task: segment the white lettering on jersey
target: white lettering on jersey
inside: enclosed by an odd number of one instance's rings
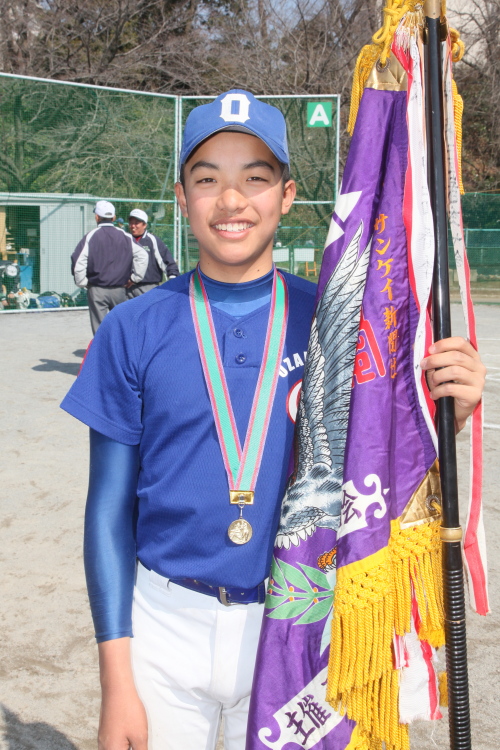
[[[305,350],[302,358],[299,353],[295,353],[292,355],[294,364],[291,363],[291,358],[287,357],[282,360],[282,364],[280,368],[279,373],[281,377],[287,377],[288,374],[294,370],[299,367],[303,367],[306,360],[307,354]]]
[[[245,123],[249,118],[250,120],[249,113],[250,101],[245,94],[233,93],[226,95],[221,101],[221,112],[220,117],[227,122],[234,122]],[[238,110],[235,113],[234,109]]]

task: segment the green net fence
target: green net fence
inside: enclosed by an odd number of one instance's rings
[[[474,272],[474,279],[485,281],[500,279],[500,194],[474,193],[467,193],[462,198],[463,220],[470,267]],[[450,267],[455,268],[454,257],[450,253]]]
[[[114,203],[118,219],[125,220],[133,207],[146,209],[150,217],[153,229],[171,248],[174,243],[174,191],[177,146],[176,134],[177,98],[10,76],[2,74],[0,78],[0,261],[8,261],[20,267],[20,286],[30,292],[32,298],[54,292],[68,305],[86,304],[86,294],[76,289],[70,270],[70,255],[83,235],[95,227],[93,208],[97,199],[106,198]],[[9,291],[9,280],[3,275],[3,295]]]
[[[478,193],[466,193],[462,198],[463,220],[468,259],[471,271],[471,288],[473,301],[480,303],[500,303],[500,194]],[[449,255],[452,301],[459,301],[458,281],[450,234],[449,243]]]
[[[77,289],[70,271],[70,256],[81,237],[95,227],[93,208],[97,199],[107,199],[115,205],[118,224],[127,229],[127,218],[131,208],[143,208],[150,217],[149,229],[162,239],[171,250],[182,272],[192,268],[198,258],[197,243],[175,204],[174,193],[182,128],[190,109],[208,100],[105,88],[0,74],[0,271],[7,262],[18,267],[17,279],[2,276],[1,308],[36,307],[38,296],[56,296],[67,306],[86,305],[86,291]],[[287,121],[291,149],[292,173],[298,185],[297,202],[279,227],[275,238],[275,261],[284,267],[315,280],[338,185],[339,96],[264,98],[282,110]],[[30,293],[21,300],[8,295],[16,285]]]
[[[38,298],[55,292],[62,306],[86,305],[86,291],[76,289],[70,269],[70,255],[82,236],[95,227],[94,201],[103,198],[114,202],[118,222],[127,228],[127,218],[131,208],[143,208],[151,218],[149,228],[163,240],[171,250],[182,272],[191,269],[199,259],[197,242],[175,204],[174,193],[182,128],[191,109],[207,99],[135,92],[0,74],[0,273],[6,264],[16,267],[16,278],[1,274],[0,309],[38,307]],[[289,214],[284,217],[275,235],[273,255],[278,266],[316,281],[331,213],[339,188],[339,96],[260,97],[282,110],[288,124],[292,174],[297,183],[297,199]],[[494,300],[500,298],[500,195],[473,193],[463,196],[464,225],[475,293],[482,290]],[[27,290],[21,301],[8,294],[18,288]],[[450,251],[450,264],[454,281],[454,257]]]

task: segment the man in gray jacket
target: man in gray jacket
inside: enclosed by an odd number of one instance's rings
[[[131,298],[147,292],[162,283],[164,274],[168,280],[179,275],[179,269],[169,250],[162,240],[147,229],[148,219],[147,213],[140,209],[133,209],[130,213],[128,219],[130,233],[134,238],[134,242],[144,247],[148,254],[148,268],[141,282],[131,285],[127,291],[127,296]]]
[[[148,266],[148,253],[141,245],[135,242],[130,234],[112,224],[115,219],[115,208],[109,201],[97,201],[94,211],[98,226],[81,239],[72,255],[72,271],[76,285],[87,289],[91,325],[94,334],[107,313],[114,307],[127,299],[127,288],[142,281]]]

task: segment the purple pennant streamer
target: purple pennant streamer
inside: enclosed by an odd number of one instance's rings
[[[343,750],[348,746],[355,723],[337,714],[325,700],[336,569],[363,558],[387,546],[391,520],[398,517],[435,458],[433,446],[418,408],[411,366],[411,354],[418,314],[409,285],[406,235],[402,215],[407,156],[406,92],[366,90],[363,96],[337,202],[329,230],[318,286],[316,315],[313,320],[297,421],[294,470],[283,502],[271,573],[252,694],[246,750],[297,750]]]

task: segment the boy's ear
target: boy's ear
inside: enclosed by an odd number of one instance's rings
[[[283,190],[283,196],[282,201],[281,214],[284,215],[288,213],[292,205],[296,195],[297,190],[296,188],[296,184],[294,180],[290,180],[285,183]]]
[[[188,218],[188,214],[187,203],[185,192],[183,187],[180,182],[176,182],[174,188],[177,200],[179,204],[182,214],[184,218]]]

